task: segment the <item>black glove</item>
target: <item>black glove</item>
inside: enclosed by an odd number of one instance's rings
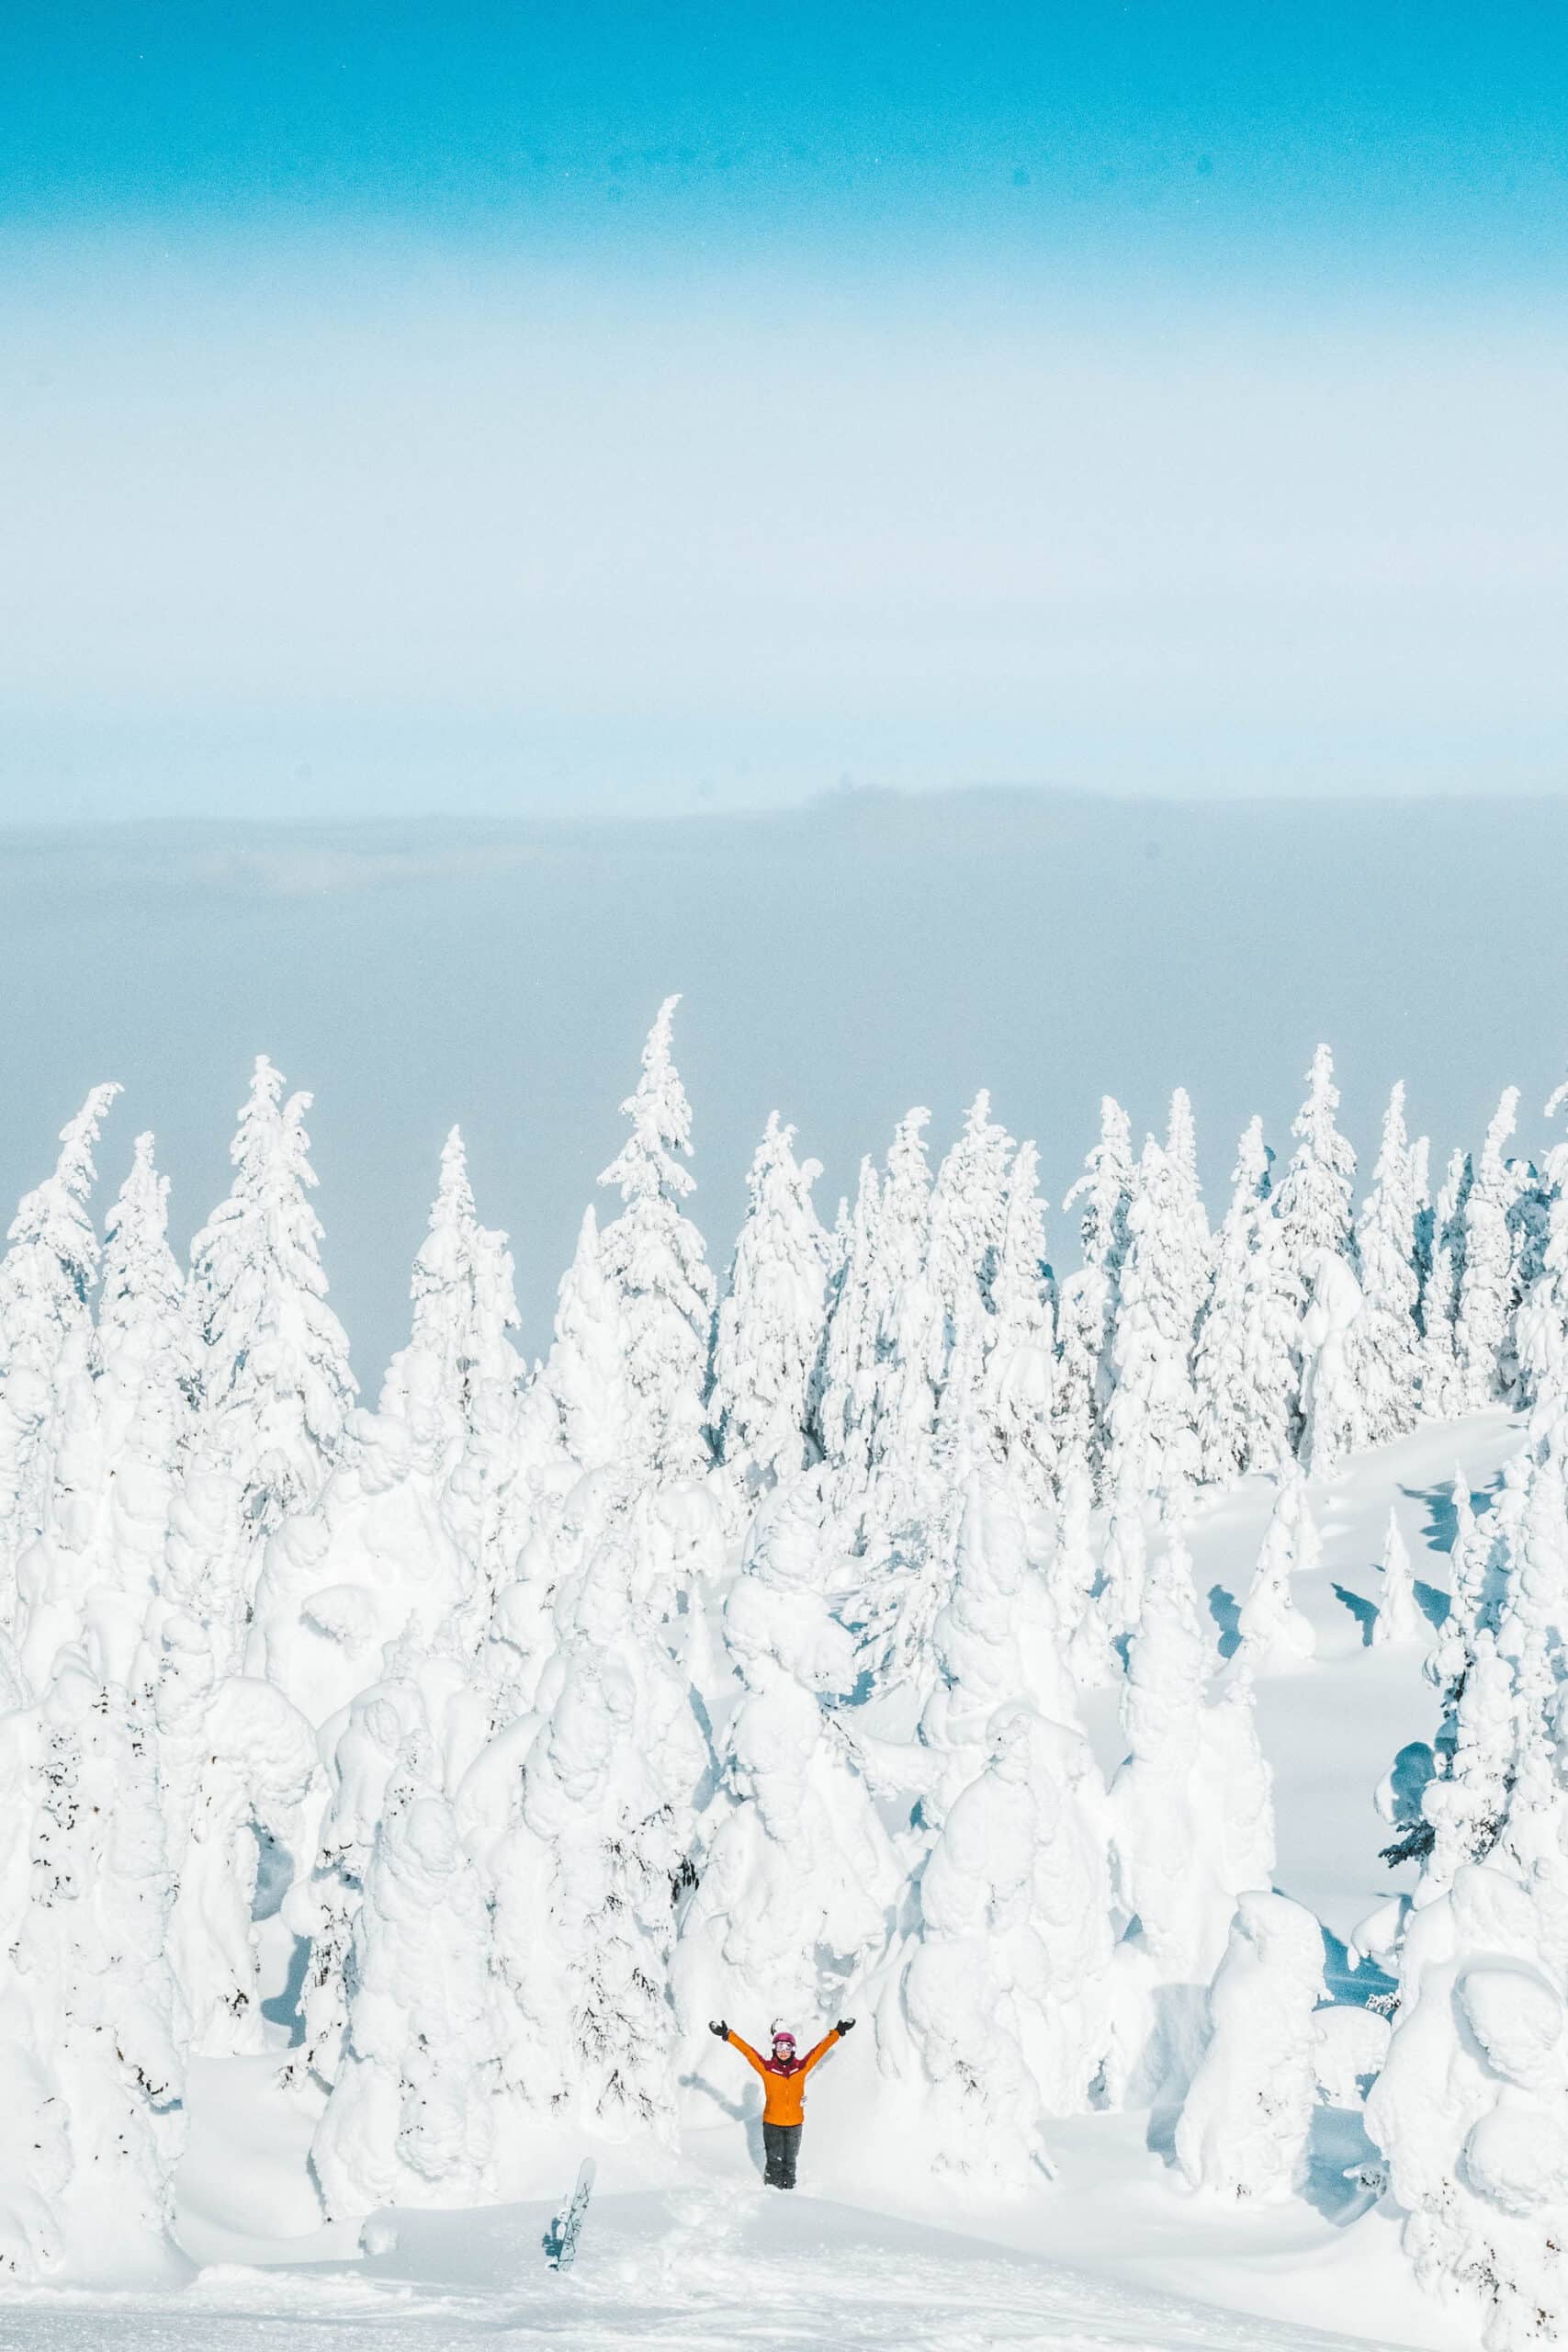
[[[853,2030],[856,2020],[852,2018],[839,2018],[835,2024],[835,2031],[841,2036],[846,2035]]]
[[[709,2030],[716,2037],[727,2041],[728,2038],[728,2029],[727,2023],[723,2021],[710,2021]]]

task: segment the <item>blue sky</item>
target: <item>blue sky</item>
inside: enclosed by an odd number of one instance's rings
[[[5,31],[0,242],[9,286],[0,684],[13,711],[0,783],[13,817],[739,807],[803,797],[837,783],[1055,782],[1129,792],[1560,788],[1568,721],[1557,621],[1568,581],[1562,293],[1568,224],[1568,22],[1554,6],[1385,6],[135,8],[33,9]]]

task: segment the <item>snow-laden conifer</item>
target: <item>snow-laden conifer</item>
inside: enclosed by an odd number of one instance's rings
[[[1516,1125],[1519,1089],[1506,1089],[1489,1127],[1465,1205],[1464,1250],[1458,1288],[1455,1341],[1461,1393],[1466,1408],[1482,1408],[1507,1395],[1514,1380],[1513,1318],[1517,1305],[1510,1218],[1520,1188],[1518,1173],[1504,1151]]]
[[[1026,1699],[1054,1721],[1073,1721],[1073,1689],[1065,1670],[1063,1638],[1046,1581],[1030,1561],[1024,1528],[1006,1486],[993,1474],[973,1472],[965,1482],[952,1591],[932,1630],[936,1680],[920,1716],[919,1737],[940,1767],[927,1813],[939,1821],[953,1792],[974,1778],[983,1765],[992,1719],[1002,1705]]]
[[[1227,1946],[1209,1995],[1211,2038],[1185,2099],[1175,2134],[1176,2160],[1190,2184],[1232,2199],[1265,2204],[1285,2201],[1305,2185],[1315,2087],[1314,2013],[1323,1988],[1323,1934],[1314,1915],[1278,1893],[1254,1889],[1241,1894]]]
[[[1124,1908],[1139,1920],[1139,1944],[1164,1981],[1207,1984],[1219,1962],[1238,1894],[1272,1878],[1273,1834],[1270,1778],[1251,1729],[1250,1689],[1244,1674],[1212,1703],[1206,1694],[1213,1652],[1199,1614],[1190,1556],[1179,1533],[1172,1533],[1150,1565],[1141,1621],[1130,1638],[1122,1725],[1130,1751],[1111,1790],[1113,1849]]]
[[[382,1425],[394,1420],[409,1432],[409,1467],[422,1498],[438,1498],[443,1519],[490,1599],[509,1576],[534,1512],[524,1422],[523,1368],[510,1336],[519,1323],[508,1237],[479,1224],[460,1132],[454,1126],[443,1148],[438,1188],[411,1280],[412,1319],[410,1341],[391,1359],[378,1408]],[[558,1450],[558,1419],[540,1400],[551,1452]]]
[[[1293,1467],[1281,1476],[1249,1590],[1241,1606],[1238,1620],[1244,1653],[1249,1665],[1258,1671],[1288,1671],[1312,1657],[1316,1647],[1313,1626],[1296,1604],[1292,1589],[1292,1577],[1315,1565],[1318,1548],[1303,1477]]]
[[[1393,2208],[1404,2216],[1403,2243],[1417,2279],[1428,2291],[1470,2312],[1486,2352],[1557,2340],[1568,2321],[1559,2254],[1568,2224],[1568,2142],[1560,2119],[1568,2074],[1568,1990],[1562,1962],[1559,1889],[1522,1880],[1505,1866],[1470,1864],[1460,1870],[1449,1893],[1413,1915],[1402,1955],[1400,2006],[1387,2058],[1367,2104],[1367,2128],[1388,2162]]]
[[[1546,1227],[1540,1271],[1520,1307],[1517,1321],[1517,1345],[1523,1400],[1534,1408],[1537,1420],[1543,1430],[1568,1415],[1568,1135],[1553,1143],[1542,1174],[1546,1190]],[[1568,1083],[1555,1091],[1545,1106],[1548,1119],[1568,1112]]]
[[[8,1795],[0,1841],[0,1928],[7,1957],[0,1999],[0,2076],[6,2093],[0,2161],[0,2267],[27,2278],[54,2267],[73,2235],[101,2230],[105,2218],[153,2251],[167,2246],[175,2169],[183,2148],[186,2017],[166,1954],[173,1886],[152,1745],[118,1686],[103,1683],[80,1648],[64,1648],[39,1706],[0,1717],[0,1775]]]
[[[676,1961],[677,2006],[702,2079],[722,2083],[701,2040],[706,2018],[717,2016],[835,2016],[862,1974],[885,1953],[904,1871],[883,1824],[860,1748],[832,1712],[858,1680],[855,1644],[830,1607],[825,1592],[835,1572],[818,1474],[780,1489],[762,1505],[724,1606],[724,1639],[743,1689],[724,1741],[716,1792],[701,1826],[698,1883],[685,1915]]]
[[[1120,1104],[1108,1095],[1101,1100],[1100,1138],[1086,1158],[1084,1173],[1064,1197],[1064,1214],[1080,1204],[1081,1268],[1064,1287],[1063,1329],[1074,1335],[1071,1353],[1064,1364],[1064,1386],[1070,1404],[1071,1428],[1065,1423],[1060,1433],[1064,1443],[1075,1433],[1082,1436],[1098,1481],[1107,1442],[1103,1425],[1113,1381],[1113,1351],[1122,1269],[1129,1243],[1128,1216],[1137,1178],[1128,1116]]]
[[[901,1986],[903,2019],[930,2084],[942,2163],[955,2170],[1021,2182],[1039,2155],[1041,2119],[1081,2110],[1103,2062],[1108,2037],[1111,1941],[1101,1783],[1082,1733],[1051,1722],[1021,1700],[992,1715],[983,1767],[953,1803],[918,1882],[919,1922]]]
[[[312,2142],[312,2164],[329,2216],[352,2219],[381,2206],[463,2207],[481,2203],[493,2189],[497,2128],[497,2027],[486,1903],[479,1876],[458,1840],[450,1806],[430,1777],[434,1767],[414,1740],[403,1747],[374,1841],[355,1928],[344,2060]]]
[[[773,1112],[750,1167],[749,1204],[717,1318],[710,1417],[737,1522],[762,1494],[807,1465],[817,1451],[809,1430],[812,1384],[822,1351],[828,1245],[810,1196],[821,1163],[794,1158],[794,1128],[784,1125]]]
[[[627,1377],[626,1308],[620,1289],[606,1274],[597,1216],[590,1204],[581,1221],[573,1260],[559,1285],[552,1345],[539,1382],[558,1414],[561,1445],[568,1460],[581,1471],[598,1472],[626,1461],[635,1404]]]
[[[1276,1473],[1290,1453],[1298,1384],[1295,1352],[1302,1299],[1287,1263],[1280,1229],[1270,1201],[1270,1153],[1263,1141],[1260,1120],[1254,1118],[1240,1139],[1233,1179],[1235,1192],[1218,1238],[1213,1287],[1199,1329],[1193,1363],[1201,1475],[1210,1483],[1227,1484],[1255,1468]]]
[[[1108,1412],[1110,1487],[1120,1497],[1151,1496],[1195,1479],[1199,1463],[1191,1362],[1196,1308],[1201,1295],[1203,1264],[1196,1255],[1197,1237],[1185,1176],[1165,1149],[1150,1136],[1140,1159],[1135,1190],[1127,1213],[1128,1245],[1121,1271],[1112,1352],[1114,1382]]]
[[[503,1975],[519,2013],[508,2039],[531,2057],[525,2094],[544,2109],[564,2101],[584,2122],[612,2132],[672,2132],[675,2084],[669,1978],[675,1924],[672,1895],[688,1873],[697,1793],[710,1761],[685,1679],[671,1655],[660,1591],[635,1520],[614,1514],[590,1547],[581,1571],[564,1582],[555,1605],[559,1645],[535,1702],[537,1728],[527,1749],[512,1820],[491,1844],[486,1864]]]
[[[300,1091],[284,1100],[282,1075],[261,1056],[230,1153],[236,1172],[231,1191],[193,1241],[188,1296],[198,1339],[201,1440],[239,1479],[246,1519],[260,1532],[313,1502],[343,1447],[356,1385],[349,1366],[347,1339],[326,1301],[327,1284],[318,1251],[322,1231],[307,1197],[316,1182],[302,1120],[313,1098]]]
[[[1332,1054],[1326,1045],[1317,1046],[1308,1075],[1308,1094],[1292,1126],[1298,1146],[1278,1190],[1277,1205],[1289,1264],[1303,1284],[1313,1278],[1308,1261],[1325,1250],[1346,1260],[1349,1257],[1355,1156],[1335,1122],[1341,1097],[1334,1082]]]
[[[177,1887],[168,1936],[169,1957],[190,2024],[191,2048],[201,2056],[257,2052],[265,2045],[252,1914],[263,1852],[274,1858],[285,1879],[308,1871],[317,1840],[313,1807],[319,1790],[317,1748],[310,1725],[282,1693],[265,1681],[216,1673],[209,1629],[189,1615],[165,1606],[156,1617],[154,1713],[170,1864]]]
[[[1415,1576],[1409,1551],[1399,1526],[1396,1510],[1390,1510],[1382,1551],[1378,1611],[1371,1637],[1375,1647],[1428,1639],[1429,1623],[1416,1599]]]
[[[1470,1155],[1457,1148],[1450,1156],[1444,1183],[1434,1206],[1431,1272],[1422,1301],[1422,1408],[1427,1419],[1453,1417],[1464,1409],[1464,1385],[1457,1353],[1456,1329],[1464,1269],[1467,1205],[1474,1174]]]
[[[1385,1114],[1371,1186],[1356,1222],[1356,1255],[1364,1305],[1348,1340],[1352,1377],[1359,1389],[1367,1442],[1380,1444],[1410,1430],[1416,1421],[1421,1363],[1417,1321],[1418,1284],[1416,1258],[1417,1171],[1404,1125],[1404,1089],[1402,1081],[1393,1087]]]
[[[61,1150],[51,1175],[24,1197],[8,1230],[8,1248],[0,1264],[0,1623],[12,1617],[17,1559],[43,1524],[61,1416],[75,1386],[78,1406],[83,1402],[81,1384],[90,1378],[92,1333],[90,1297],[98,1276],[99,1247],[86,1206],[96,1178],[93,1155],[102,1121],[121,1089],[109,1083],[92,1090],[81,1110],[60,1133]]]
[[[1364,1307],[1362,1292],[1346,1258],[1325,1248],[1308,1253],[1303,1266],[1311,1295],[1300,1328],[1302,1438],[1299,1454],[1303,1467],[1314,1476],[1330,1476],[1366,1439],[1362,1390],[1355,1374],[1355,1332]]]
[[[853,1207],[842,1203],[831,1243],[826,1294],[827,1329],[815,1388],[815,1420],[818,1443],[831,1472],[835,1490],[847,1498],[863,1492],[870,1470],[873,1402],[877,1343],[877,1313],[873,1274],[878,1254],[881,1216],[881,1180],[873,1161],[862,1159]]]
[[[898,1124],[888,1151],[880,1192],[878,1245],[873,1265],[872,1295],[875,1334],[870,1451],[874,1515],[885,1527],[907,1513],[918,1498],[929,1467],[944,1356],[942,1307],[934,1285],[931,1256],[931,1178],[924,1140],[930,1112],[916,1106]]]
[[[684,1160],[691,1148],[691,1111],[670,1052],[675,997],[663,1002],[645,1046],[638,1085],[621,1108],[632,1125],[626,1142],[599,1181],[618,1189],[624,1206],[600,1235],[601,1269],[620,1309],[626,1356],[628,1411],[624,1467],[629,1476],[655,1481],[701,1475],[709,1464],[705,1410],[716,1295],[702,1238],[680,1204],[695,1187]]]
[[[1044,1204],[1038,1192],[1038,1153],[1033,1143],[1020,1145],[1009,1170],[1006,1210],[990,1294],[994,1318],[986,1369],[983,1411],[992,1458],[1005,1466],[1021,1498],[1036,1512],[1046,1510],[1054,1500],[1057,1453],[1054,1421],[1055,1399],[1055,1313],[1045,1258]]]

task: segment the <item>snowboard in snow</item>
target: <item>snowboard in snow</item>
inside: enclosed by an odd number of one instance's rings
[[[558,2270],[570,2269],[574,2259],[579,2237],[592,2189],[596,2168],[593,2159],[583,2159],[568,2208],[555,2218],[550,2237],[547,2242],[552,2267]]]

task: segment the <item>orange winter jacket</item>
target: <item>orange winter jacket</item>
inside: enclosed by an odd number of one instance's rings
[[[834,2044],[843,2038],[835,2029],[786,2072],[776,2067],[732,2030],[726,2037],[761,2077],[764,2088],[763,2121],[773,2125],[799,2126],[804,2120],[804,2078]]]

